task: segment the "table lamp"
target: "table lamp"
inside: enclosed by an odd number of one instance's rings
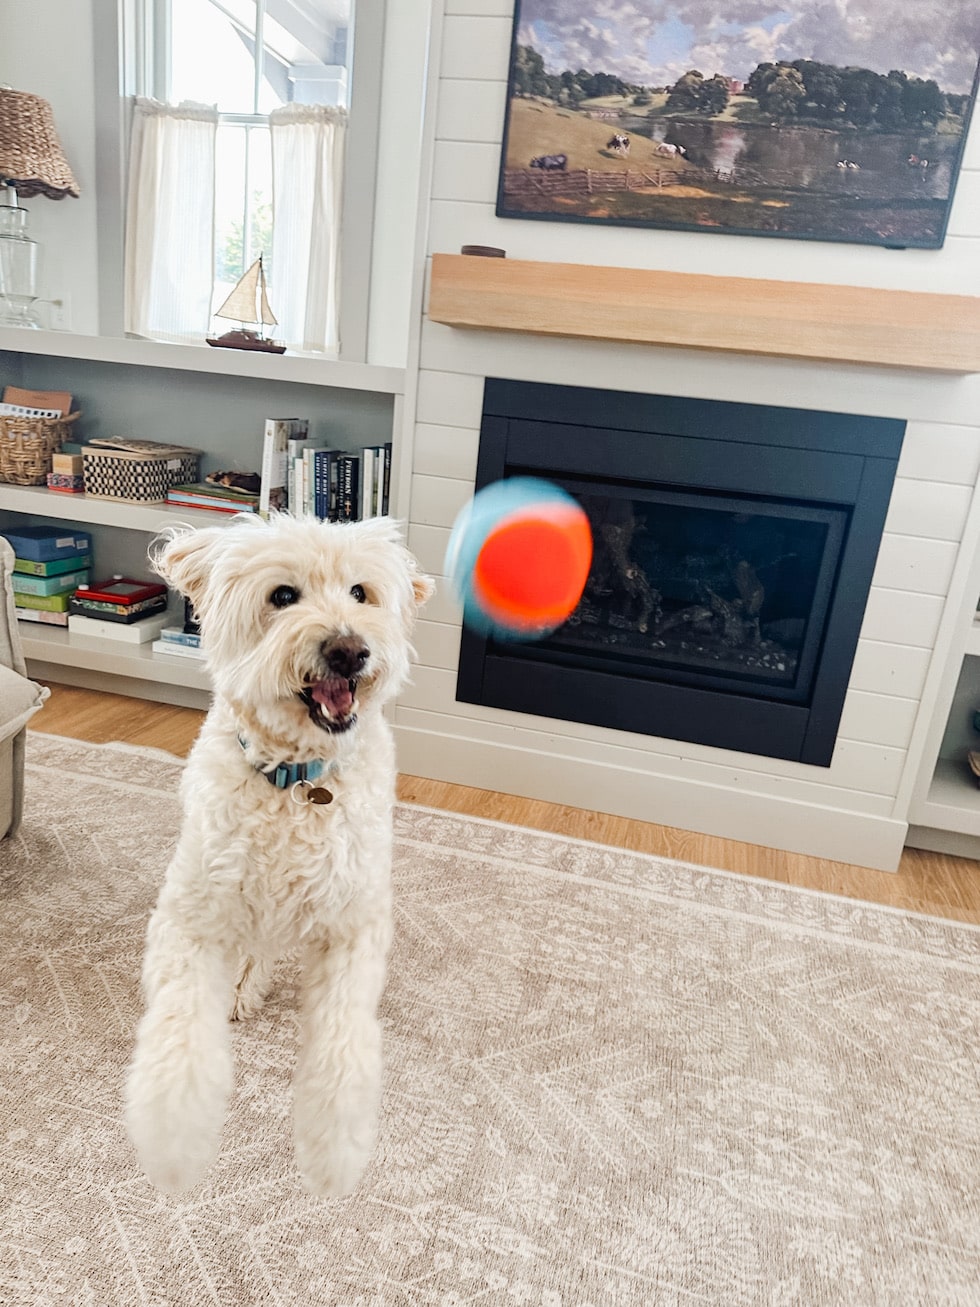
[[[0,85],[0,325],[39,326],[30,308],[37,299],[37,243],[27,233],[28,211],[19,206],[19,198],[43,195],[56,200],[68,195],[78,197],[79,189],[60,144],[50,103],[38,96]]]

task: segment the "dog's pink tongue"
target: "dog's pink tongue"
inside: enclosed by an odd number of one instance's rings
[[[312,686],[311,691],[313,699],[324,707],[331,716],[342,716],[349,712],[353,703],[353,698],[348,679],[341,677],[330,677]]]

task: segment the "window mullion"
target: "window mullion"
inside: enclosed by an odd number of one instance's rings
[[[255,0],[256,6],[256,13],[254,53],[253,113],[258,115],[264,70],[265,49],[264,38],[264,22],[266,10],[266,0]]]
[[[243,273],[250,266],[251,258],[252,233],[251,228],[251,128],[247,125],[244,129],[245,154],[244,163],[244,200],[242,229],[243,233],[242,242]]]

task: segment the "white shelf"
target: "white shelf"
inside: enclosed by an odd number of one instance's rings
[[[70,634],[67,629],[20,621],[18,625],[25,656],[29,660],[43,662],[184,687],[209,692],[212,686],[206,668],[195,660],[178,655],[170,656],[154,653],[149,644],[129,644],[121,641]]]
[[[925,801],[915,806],[912,815],[913,824],[980,837],[980,790],[965,759],[950,759],[941,757],[937,761],[935,772]]]
[[[197,527],[214,527],[232,519],[230,512],[209,512],[201,508],[179,508],[153,503],[121,503],[116,499],[95,499],[83,494],[58,494],[41,486],[22,486],[0,485],[0,509],[9,512],[29,512],[40,518],[56,518],[60,521],[78,521],[101,527],[124,527],[131,531],[157,531],[185,520]]]
[[[405,369],[342,361],[321,355],[290,353],[275,355],[262,352],[215,348],[204,345],[184,345],[151,340],[90,336],[59,332],[0,327],[0,349],[19,353],[199,372],[399,395],[405,390]]]
[[[0,510],[54,518],[65,522],[112,526],[154,533],[167,526],[183,522],[202,526],[228,523],[233,515],[192,508],[167,506],[160,504],[141,505],[89,497],[83,494],[68,495],[49,491],[43,486],[22,487],[3,483],[0,487]]]
[[[968,634],[965,650],[965,655],[980,656],[980,620],[975,619]]]

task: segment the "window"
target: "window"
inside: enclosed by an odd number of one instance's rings
[[[141,0],[142,95],[136,101],[130,168],[127,226],[127,328],[141,334],[189,340],[234,325],[213,317],[248,269],[261,257],[270,303],[279,324],[268,333],[293,348],[334,351],[339,348],[339,246],[352,58],[351,0]]]

